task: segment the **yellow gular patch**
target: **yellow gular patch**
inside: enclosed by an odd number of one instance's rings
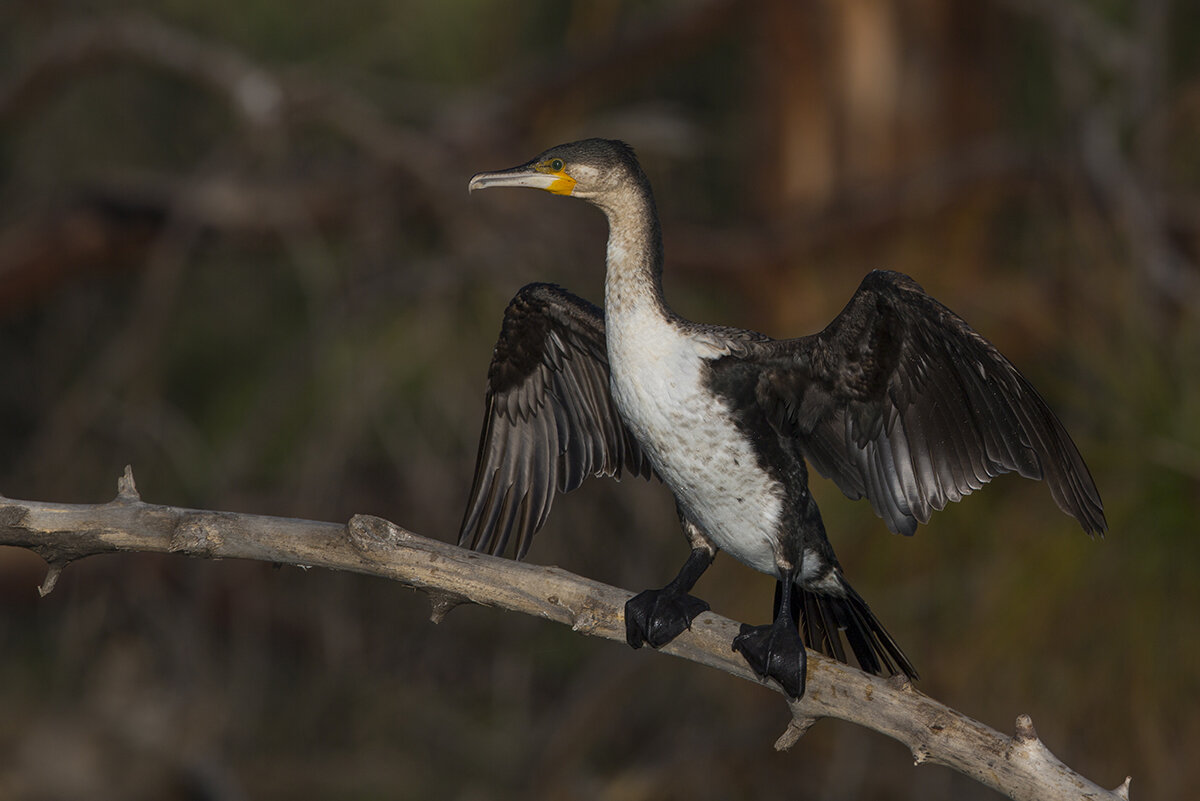
[[[576,181],[564,172],[552,173],[555,180],[547,187],[547,191],[555,194],[567,196],[572,194],[576,184]]]

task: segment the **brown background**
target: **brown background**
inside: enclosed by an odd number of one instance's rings
[[[1197,516],[1200,479],[1200,62],[1198,9],[1184,2],[922,0],[452,3],[228,0],[102,3],[7,0],[0,20],[0,493],[65,503],[107,500],[127,462],[149,502],[340,521],[357,512],[381,515],[429,536],[453,539],[469,482],[482,408],[483,376],[505,302],[527,280],[550,280],[600,300],[605,226],[595,210],[537,193],[466,194],[471,173],[518,164],[551,144],[586,136],[622,137],[636,146],[656,190],[666,236],[668,298],[681,315],[789,336],[820,329],[875,266],[906,271],[990,338],[1033,380],[1070,429],[1102,489],[1111,533],[1091,542],[1034,482],[1001,479],[907,539],[891,536],[866,506],[813,479],[833,542],[850,577],[920,668],[922,690],[1004,731],[1025,711],[1060,758],[1108,787],[1132,773],[1134,798],[1186,798],[1200,781],[1200,648]],[[0,797],[6,799],[901,799],[996,797],[941,768],[914,766],[902,745],[837,722],[821,722],[788,754],[770,750],[787,717],[777,694],[712,672],[487,609],[459,609],[433,627],[424,597],[381,581],[290,568],[140,556],[103,556],[69,567],[52,596],[37,600],[42,565],[27,553],[0,548]],[[686,551],[663,488],[595,481],[560,501],[529,557],[637,591],[670,578]],[[754,622],[767,620],[771,581],[722,558],[697,589],[721,614]]]

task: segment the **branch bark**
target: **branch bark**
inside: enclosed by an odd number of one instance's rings
[[[624,641],[623,607],[631,593],[559,569],[516,562],[473,552],[422,537],[382,519],[359,514],[345,524],[154,505],[142,501],[127,467],[115,498],[106,504],[80,505],[13,500],[0,496],[0,544],[27,548],[41,555],[50,567],[39,593],[50,593],[67,563],[95,554],[115,552],[161,552],[205,558],[241,558],[354,572],[391,579],[426,592],[432,601],[432,619],[436,624],[453,607],[469,601],[554,620],[586,635]],[[916,764],[944,764],[1016,800],[1128,801],[1130,778],[1113,791],[1106,790],[1067,767],[1040,741],[1028,716],[1019,716],[1013,736],[1006,736],[922,694],[906,682],[880,679],[810,651],[807,693],[799,702],[790,702],[791,722],[775,744],[778,749],[790,748],[819,718],[833,717],[859,724],[902,742],[911,750]],[[759,681],[729,646],[740,624],[707,612],[684,634],[660,651],[753,681]]]

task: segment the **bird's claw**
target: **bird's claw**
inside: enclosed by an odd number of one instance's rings
[[[636,649],[645,644],[658,648],[670,642],[684,631],[689,629],[693,619],[710,608],[707,602],[685,593],[666,589],[651,590],[640,593],[627,601],[625,608],[626,636],[628,644]]]
[[[790,698],[798,699],[804,695],[806,680],[806,658],[805,649],[798,630],[791,625],[782,625],[778,622],[769,625],[753,626],[743,624],[738,635],[733,640],[732,648],[742,654],[754,672],[763,679],[771,678],[777,681]]]

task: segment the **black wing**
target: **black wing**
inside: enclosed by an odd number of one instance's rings
[[[488,374],[485,414],[472,489],[460,531],[460,545],[500,555],[515,533],[517,559],[522,558],[548,515],[555,493],[576,489],[588,475],[619,477],[623,468],[648,478],[651,467],[622,421],[611,397],[602,310],[554,285],[536,283],[523,287],[508,305]]]
[[[977,489],[997,475],[1014,470],[1026,478],[1045,479],[1058,506],[1076,519],[1090,535],[1106,530],[1100,497],[1085,463],[1065,429],[1035,389],[999,351],[951,311],[926,294],[914,280],[899,273],[876,271],[866,277],[842,313],[823,331],[810,337],[762,344],[757,350],[766,357],[757,395],[779,432],[798,437],[807,460],[852,498],[866,497],[892,531],[909,535],[935,511]]]

